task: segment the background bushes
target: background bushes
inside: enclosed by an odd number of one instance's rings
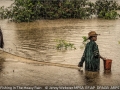
[[[97,12],[98,18],[112,19],[116,19],[118,15],[118,13],[116,11],[119,7],[118,3],[114,0],[97,0],[95,4],[95,8]]]
[[[119,8],[120,8],[116,1],[112,0],[98,0],[94,3],[91,2],[87,0],[15,0],[15,1],[11,6],[7,8],[1,7],[0,17],[3,18],[7,18],[13,21],[18,22],[28,22],[40,19],[54,19],[65,18],[63,19],[70,18],[87,19],[89,18],[94,14],[98,16],[98,18],[112,19],[116,19],[116,18],[118,15],[119,14],[115,11]]]

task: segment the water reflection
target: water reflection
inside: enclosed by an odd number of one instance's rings
[[[0,73],[1,73],[4,67],[4,61],[5,63],[4,57],[3,59],[0,55]]]
[[[112,73],[112,71],[110,70],[104,70],[104,74],[111,75]]]
[[[65,56],[63,56],[63,51],[62,53],[57,52],[56,48],[56,44],[55,40],[59,39],[63,39],[65,40],[67,38],[71,39],[70,38],[71,36],[75,36],[76,38],[76,32],[74,30],[78,29],[78,31],[78,32],[82,31],[80,30],[79,29],[81,26],[80,27],[68,26],[67,24],[65,25],[66,21],[62,20],[61,24],[57,25],[59,24],[56,25],[54,25],[60,21],[55,22],[57,21],[51,21],[51,23],[50,23],[46,20],[45,19],[44,23],[47,23],[48,26],[44,26],[47,24],[43,25],[41,25],[41,20],[40,22],[26,23],[16,24],[16,30],[17,28],[16,33],[17,34],[16,41],[17,42],[16,44],[18,48],[17,49],[17,53],[15,53],[15,54],[23,56],[29,58],[35,59],[41,61],[46,61],[44,60],[50,61],[54,61],[58,62],[63,61],[65,60],[61,58]],[[53,25],[49,26],[49,24],[50,24],[53,23]],[[70,22],[72,21],[68,21],[66,22]],[[71,41],[73,42],[73,40],[69,40]],[[38,25],[38,26],[36,25],[37,23]],[[30,27],[27,26],[29,25]],[[20,27],[23,26],[22,28]],[[78,22],[77,20],[76,22]],[[64,26],[62,26],[63,24]]]
[[[22,52],[23,54],[22,56],[34,59],[41,61],[44,61],[46,57],[48,53],[46,51],[53,48],[53,47],[50,42],[52,42],[50,41],[54,39],[51,39],[46,30],[47,29],[40,29],[42,30],[36,29],[31,29],[27,30],[17,30],[16,32],[18,36],[17,38],[16,38],[18,42],[17,43],[17,44],[19,48],[18,47],[17,51],[19,54],[20,56]],[[44,57],[45,57],[45,58],[41,58]]]
[[[86,85],[91,85],[95,86],[99,84],[99,72],[86,71],[85,72],[85,81]]]

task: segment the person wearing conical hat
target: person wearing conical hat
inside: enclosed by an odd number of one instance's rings
[[[84,70],[83,69],[83,64],[85,61],[85,70],[90,71],[99,71],[100,67],[100,58],[104,60],[104,59],[106,59],[101,56],[100,55],[98,46],[95,41],[97,40],[97,36],[100,34],[98,34],[94,31],[92,31],[88,33],[88,39],[91,41],[87,43],[82,57],[80,63],[79,61],[78,67],[80,67],[80,71]]]

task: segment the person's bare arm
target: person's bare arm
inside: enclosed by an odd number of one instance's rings
[[[104,60],[106,60],[106,58],[105,58],[100,55],[100,58]]]

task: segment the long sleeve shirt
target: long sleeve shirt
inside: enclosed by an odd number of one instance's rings
[[[92,41],[88,42],[85,48],[83,55],[79,64],[81,65],[79,66],[83,66],[84,60],[85,62],[85,70],[92,71],[98,71],[100,68],[99,69],[100,65],[100,56],[98,46],[95,41],[90,40]]]

